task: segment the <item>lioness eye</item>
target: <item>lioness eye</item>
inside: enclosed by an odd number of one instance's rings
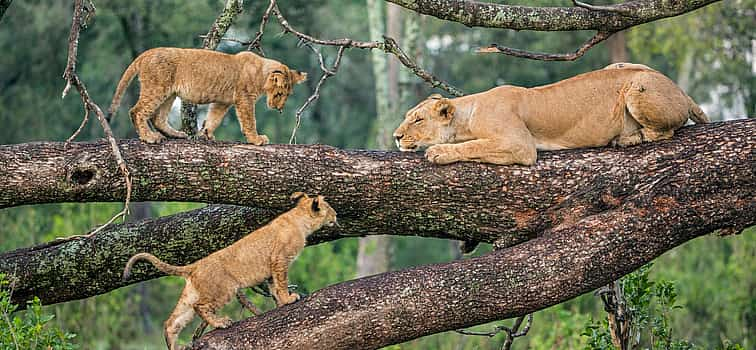
[[[421,118],[417,119],[412,123],[417,124],[418,124],[422,122],[424,119],[419,119]]]

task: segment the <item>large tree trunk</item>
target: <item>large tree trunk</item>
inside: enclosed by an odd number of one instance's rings
[[[120,282],[120,274],[127,259],[136,252],[149,251],[174,264],[186,264],[224,247],[289,207],[288,195],[298,189],[325,194],[338,213],[343,227],[322,230],[311,237],[310,244],[344,237],[380,234],[398,234],[476,240],[506,247],[591,218],[604,217],[605,225],[612,225],[617,211],[632,202],[647,216],[668,221],[672,236],[678,234],[673,225],[681,219],[719,227],[752,224],[750,211],[741,212],[745,222],[715,215],[717,210],[753,206],[756,185],[756,119],[685,127],[671,140],[622,149],[605,148],[541,153],[536,166],[495,166],[479,164],[431,165],[418,155],[393,152],[345,151],[323,146],[254,146],[224,143],[169,142],[158,147],[131,140],[120,144],[134,177],[134,200],[204,201],[249,204],[263,209],[229,206],[215,206],[135,224],[114,225],[91,237],[0,254],[0,271],[15,275],[14,301],[21,301],[38,294],[46,304],[91,296],[159,275],[153,268],[137,268],[132,281]],[[118,201],[124,194],[123,183],[104,143],[36,143],[0,147],[0,205],[7,206],[46,202],[81,201]],[[644,206],[631,201],[640,196],[654,196],[654,205]],[[685,218],[671,217],[669,211],[686,210]],[[699,210],[694,202],[712,207],[713,212]],[[739,196],[737,201],[724,200],[724,195]]]

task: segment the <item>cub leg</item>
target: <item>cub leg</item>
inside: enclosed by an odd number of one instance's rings
[[[166,100],[161,104],[152,120],[154,125],[156,129],[165,135],[169,137],[176,138],[188,138],[188,135],[185,133],[174,129],[168,122],[168,116],[173,103],[175,99],[175,95],[172,95]]]
[[[141,140],[148,143],[157,143],[164,139],[163,135],[154,131],[149,127],[148,122],[152,117],[158,107],[163,101],[163,94],[153,93],[149,91],[141,91],[139,99],[135,105],[130,111],[131,118],[135,125],[136,130]]]
[[[242,132],[245,136],[248,142],[255,145],[262,145],[266,144],[270,141],[267,136],[258,134],[256,129],[255,110],[254,103],[258,97],[253,95],[251,96],[244,94],[240,94],[243,96],[237,96],[235,103],[238,118]]]
[[[199,315],[211,326],[215,328],[225,328],[229,326],[233,321],[228,317],[223,317],[216,315],[216,311],[223,305],[215,300],[200,300],[195,304],[194,308]]]
[[[274,257],[271,265],[272,281],[271,291],[276,300],[278,306],[289,304],[299,300],[299,295],[294,293],[289,293],[288,288],[288,269],[289,263],[285,258],[281,257],[276,258]]]
[[[210,103],[209,109],[207,117],[199,133],[200,136],[205,138],[209,140],[215,140],[214,132],[221,123],[231,105],[218,103]]]
[[[180,332],[192,319],[195,313],[192,307],[190,297],[191,293],[191,287],[187,286],[182,293],[182,295],[173,311],[169,317],[164,323],[164,335],[167,346],[169,350],[177,350],[178,348],[176,341]]]

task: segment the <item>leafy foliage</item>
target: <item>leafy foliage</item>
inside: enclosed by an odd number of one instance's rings
[[[13,349],[36,350],[51,349],[70,350],[78,348],[71,341],[76,335],[71,333],[67,333],[50,323],[55,315],[44,314],[40,300],[36,297],[28,303],[26,311],[14,313],[18,307],[10,302],[12,289],[4,273],[0,275],[0,349]]]

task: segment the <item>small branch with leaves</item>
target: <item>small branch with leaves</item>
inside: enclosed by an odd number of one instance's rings
[[[105,115],[101,109],[90,97],[83,82],[79,78],[76,73],[76,68],[80,31],[86,27],[89,21],[95,14],[96,9],[92,1],[75,0],[69,39],[67,64],[63,76],[66,81],[66,85],[62,92],[62,99],[66,96],[72,86],[79,92],[85,113],[82,123],[72,136],[67,139],[66,144],[74,140],[79,134],[89,119],[89,113],[94,112],[102,127],[109,144],[118,167],[124,178],[126,186],[126,194],[123,209],[103,225],[85,236],[91,236],[118,219],[126,216],[129,212],[129,207],[132,191],[132,180],[128,169]]]

